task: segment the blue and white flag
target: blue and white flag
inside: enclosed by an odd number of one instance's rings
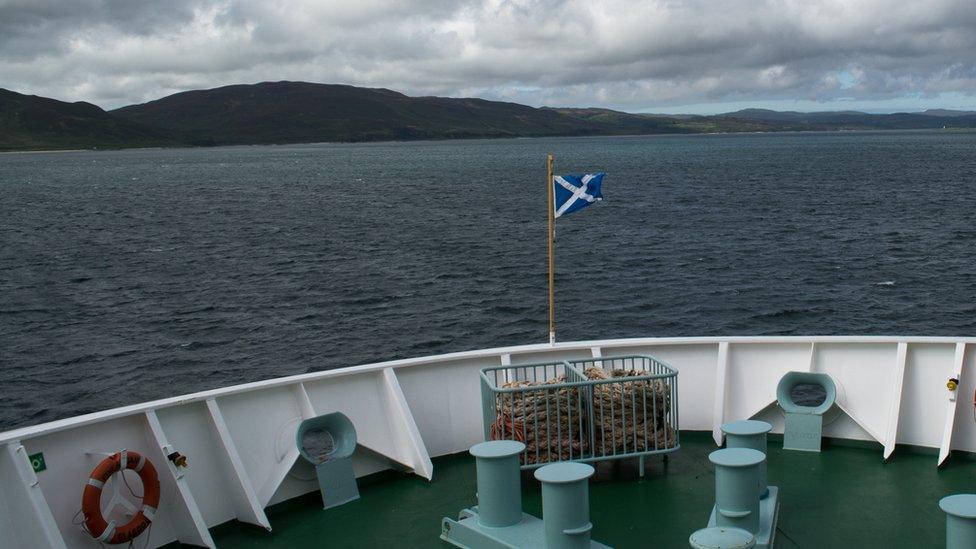
[[[583,175],[577,174],[561,175],[553,177],[554,195],[554,206],[556,218],[579,210],[591,204],[602,200],[601,185],[605,173],[596,173]]]

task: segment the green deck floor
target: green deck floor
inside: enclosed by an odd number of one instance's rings
[[[881,447],[855,447],[828,443],[821,454],[782,450],[780,442],[770,441],[768,473],[770,484],[780,486],[781,509],[775,543],[777,549],[806,548],[937,548],[945,545],[945,517],[937,505],[940,498],[951,493],[976,492],[976,463],[967,456],[953,456],[945,469],[935,468],[935,455],[898,448],[887,464],[881,460]],[[235,523],[219,526],[212,531],[219,548],[319,547],[340,548],[367,547],[451,547],[439,540],[441,518],[476,504],[474,462],[467,454],[434,459],[434,482],[399,473],[382,473],[360,481],[362,499],[325,512],[316,493],[268,509],[273,532]],[[591,519],[594,524],[593,539],[620,548],[637,547],[684,548],[690,533],[706,524],[713,501],[714,473],[707,456],[715,447],[708,433],[684,432],[681,447],[665,465],[660,457],[649,458],[646,477],[640,481],[632,464],[601,463],[591,486]],[[542,516],[539,485],[528,475],[523,482],[523,509],[530,514]]]

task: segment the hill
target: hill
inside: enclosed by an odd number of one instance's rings
[[[659,115],[635,114],[600,108],[550,108],[552,110],[570,118],[586,122],[602,128],[609,133],[644,134],[667,133],[695,133],[694,129],[683,124],[680,118]]]
[[[780,130],[796,130],[800,131],[817,130],[926,129],[935,129],[944,127],[965,128],[976,128],[976,112],[933,110],[917,113],[872,114],[856,111],[832,111],[807,113],[788,111],[775,111],[763,109],[747,109],[725,114],[720,116],[732,119],[753,121],[771,124]]]
[[[947,109],[929,109],[922,112],[921,114],[932,116],[950,117],[954,117],[976,115],[976,111],[967,111]]]
[[[412,97],[390,90],[298,82],[267,82],[253,85],[239,85],[180,93],[157,100],[112,111],[113,115],[136,123],[192,134],[200,144],[245,144],[462,138],[576,135],[622,133],[627,130],[614,124],[573,116],[556,109],[534,108],[519,104],[467,98]]]
[[[471,98],[411,97],[392,90],[299,82],[268,82],[183,92],[152,101],[107,112],[87,102],[69,103],[0,89],[0,150],[9,150],[294,143],[432,139],[689,133],[976,128],[976,111],[931,110],[920,113],[871,114],[855,111],[816,112],[810,113],[749,109],[712,116],[641,114],[598,108],[536,108],[513,103]]]
[[[76,149],[166,146],[180,145],[181,141],[168,132],[146,127],[111,115],[95,105],[84,102],[69,103],[37,96],[21,94],[0,88],[0,150],[31,150]]]

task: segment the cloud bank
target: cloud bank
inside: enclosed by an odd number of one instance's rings
[[[971,0],[884,1],[794,0],[657,0],[644,2],[568,0],[461,0],[0,0],[0,87],[68,100],[87,100],[107,108],[149,100],[188,89],[271,80],[298,80],[391,88],[413,95],[475,96],[552,106],[602,106],[632,110],[652,110],[694,104],[797,100],[835,105],[840,101],[864,102],[952,96],[976,105],[976,3]]]

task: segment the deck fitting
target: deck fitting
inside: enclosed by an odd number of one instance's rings
[[[296,432],[296,443],[301,456],[314,465],[322,497],[324,510],[356,500],[360,497],[351,457],[357,447],[357,437],[355,427],[349,418],[339,411],[305,420],[299,426]],[[324,436],[324,440],[315,440],[316,444],[326,443],[327,447],[312,449],[306,447],[306,437],[316,438]]]
[[[756,538],[749,532],[738,528],[712,527],[699,530],[693,533],[689,538],[689,544],[695,549],[749,549],[755,547],[756,543]]]
[[[749,532],[755,536],[757,549],[767,549],[773,546],[778,512],[778,488],[769,486],[767,497],[760,499],[760,466],[767,458],[763,452],[748,448],[727,448],[712,452],[708,457],[716,467],[715,478],[715,505],[709,518],[708,527],[739,528]]]
[[[526,445],[515,441],[490,441],[475,445],[469,452],[476,458],[478,506],[460,511],[458,521],[445,517],[442,521],[441,539],[458,547],[470,549],[495,549],[529,547],[545,547],[555,549],[570,549],[581,548],[600,549],[609,547],[590,540],[589,503],[587,482],[593,471],[592,466],[576,463],[557,463],[543,467],[536,471],[536,476],[542,483],[544,521],[521,511],[521,486],[519,457]]]
[[[764,421],[752,420],[745,420],[723,424],[722,429],[726,436],[726,448],[749,448],[767,454],[767,435],[772,429],[772,425]],[[760,483],[760,498],[766,498],[769,493],[767,482],[767,463],[765,459],[760,465],[759,479]]]
[[[968,549],[976,546],[976,494],[955,494],[940,499],[939,506],[947,514],[946,533],[946,549]]]
[[[836,398],[836,385],[828,374],[790,371],[781,378],[777,386],[777,401],[785,415],[784,438],[784,449],[820,452],[823,426],[823,415],[834,405]],[[818,406],[798,405],[793,399],[792,390],[799,385],[820,385],[825,393],[825,398]]]

